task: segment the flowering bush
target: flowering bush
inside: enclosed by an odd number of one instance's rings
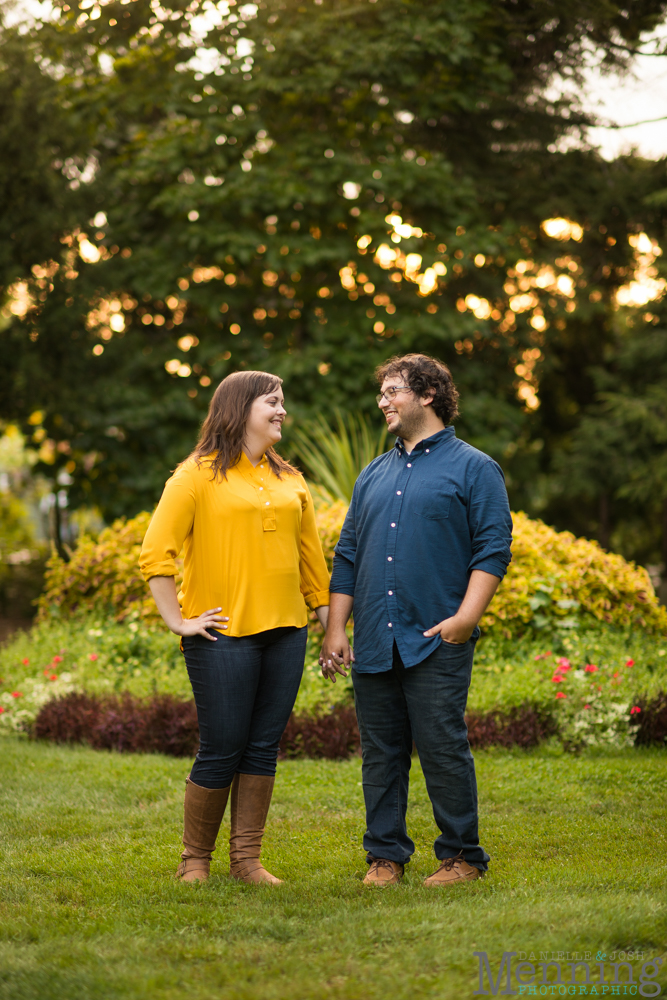
[[[43,670],[38,676],[25,678],[21,682],[20,687],[15,690],[3,690],[0,694],[0,733],[17,732],[25,731],[35,719],[42,707],[54,699],[66,695],[75,690],[76,686],[70,673],[66,672],[59,675]]]

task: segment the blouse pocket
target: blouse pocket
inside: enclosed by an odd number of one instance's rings
[[[442,520],[448,518],[452,499],[454,492],[453,487],[441,485],[436,483],[420,483],[415,498],[415,513],[419,516],[432,520]]]

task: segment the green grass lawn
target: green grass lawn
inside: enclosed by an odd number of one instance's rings
[[[0,1000],[104,1000],[115,997],[202,1000],[299,1000],[303,998],[386,1000],[471,997],[478,986],[476,951],[486,951],[495,973],[503,951],[552,952],[640,950],[651,956],[664,953],[667,939],[667,753],[663,751],[590,751],[576,758],[551,747],[532,752],[477,752],[482,841],[493,858],[488,878],[448,890],[424,889],[420,880],[435,868],[431,845],[436,833],[418,762],[414,766],[408,825],[418,849],[402,885],[381,891],[365,889],[360,762],[291,761],[280,764],[263,856],[268,868],[286,881],[280,888],[238,885],[227,878],[226,820],[211,880],[203,886],[180,885],[172,879],[178,858],[186,761],[153,756],[125,756],[32,743],[8,736],[0,741],[1,816]]]

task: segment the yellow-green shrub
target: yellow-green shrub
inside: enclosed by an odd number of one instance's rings
[[[143,539],[151,517],[150,513],[142,513],[129,520],[121,519],[102,531],[97,539],[83,535],[73,553],[70,562],[66,563],[54,552],[47,564],[45,589],[40,599],[38,617],[39,621],[54,614],[70,614],[94,609],[113,614],[117,621],[123,621],[132,612],[137,612],[141,618],[151,620],[159,619],[155,605],[139,570],[139,555]]]
[[[530,519],[519,512],[514,517],[513,559],[506,577],[481,624],[485,631],[511,638],[522,634],[529,625],[536,628],[569,627],[593,620],[619,627],[639,627],[654,633],[667,633],[667,611],[658,602],[646,571],[614,554],[606,553],[597,543],[576,537],[568,532],[557,532],[540,521]],[[151,515],[143,513],[128,521],[119,520],[100,534],[98,541],[83,536],[69,563],[63,563],[54,553],[47,566],[46,589],[40,600],[40,617],[103,608],[121,622],[132,611],[149,620],[157,618],[157,612],[138,568],[139,550]],[[317,524],[329,568],[347,508],[341,500],[331,504],[319,502],[316,508]]]
[[[565,626],[577,624],[583,615],[617,627],[640,627],[653,632],[667,633],[667,610],[659,604],[646,570],[628,562],[619,555],[605,552],[596,542],[576,537],[568,532],[557,532],[540,521],[530,519],[520,512],[513,515],[514,526],[513,557],[508,573],[481,624],[484,629],[501,632],[509,638],[521,632],[528,623],[538,626],[557,625]]]

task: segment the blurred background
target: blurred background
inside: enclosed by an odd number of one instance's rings
[[[667,268],[663,253],[667,215],[667,2],[480,0],[281,0],[253,4],[144,0],[80,1],[1,7],[0,42],[0,615],[4,634],[29,621],[51,547],[67,562],[82,532],[94,536],[114,519],[153,509],[171,469],[191,451],[215,385],[230,372],[244,368],[267,369],[283,377],[289,417],[283,448],[331,498],[345,500],[360,465],[388,446],[374,400],[373,367],[393,354],[421,350],[448,363],[463,396],[456,434],[498,459],[505,472],[512,506],[646,566],[664,602],[667,555]]]

